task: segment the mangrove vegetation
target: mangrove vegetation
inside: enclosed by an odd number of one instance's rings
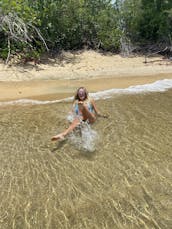
[[[172,43],[172,0],[118,0],[114,1],[108,0],[2,0],[0,3],[0,57],[7,62],[14,56],[29,58],[29,57],[38,58],[44,53],[57,53],[61,50],[70,50],[91,49],[109,51],[116,53],[122,52],[126,53],[150,51],[155,52],[171,51]]]

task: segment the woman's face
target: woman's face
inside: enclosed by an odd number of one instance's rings
[[[86,94],[85,90],[81,88],[80,90],[79,88],[78,95],[79,99],[81,100],[85,100],[86,96]]]

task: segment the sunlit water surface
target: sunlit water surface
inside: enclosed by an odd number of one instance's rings
[[[4,229],[9,228],[23,229],[28,228],[53,228],[98,228],[165,228],[169,229],[172,225],[171,211],[172,201],[172,89],[164,92],[133,94],[116,94],[110,99],[96,101],[97,105],[102,112],[110,115],[109,119],[99,118],[92,127],[87,126],[78,130],[63,141],[54,143],[50,141],[51,136],[61,131],[68,126],[67,115],[72,103],[66,102],[42,105],[27,105],[1,106],[0,113],[0,218],[0,228]]]

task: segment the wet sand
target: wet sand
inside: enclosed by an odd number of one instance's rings
[[[34,66],[32,62],[25,65],[14,65],[6,66],[0,62],[0,101],[6,101],[25,98],[39,99],[44,100],[47,98],[51,100],[64,98],[73,94],[77,87],[82,86],[87,87],[90,92],[92,92],[114,88],[125,88],[133,85],[137,85],[155,82],[155,81],[167,78],[172,79],[172,63],[160,56],[151,57],[147,58],[147,63],[145,63],[145,57],[143,56],[131,57],[125,58],[119,55],[108,54],[104,55],[93,51],[86,51],[78,53],[72,53],[64,52],[60,58],[49,59],[37,66]]]
[[[130,86],[141,85],[152,83],[158,80],[161,80],[166,78],[170,79],[172,78],[172,74],[158,74],[160,75],[142,76],[124,77],[120,77],[100,78],[93,79],[73,80],[34,80],[28,81],[6,82],[0,82],[0,90],[1,92],[0,97],[0,101],[7,101],[26,98],[30,99],[47,100],[62,99],[67,97],[72,96],[76,89],[81,86],[84,86],[89,89],[90,92],[94,92],[99,91],[115,88],[126,88]]]

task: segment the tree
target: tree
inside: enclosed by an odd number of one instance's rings
[[[44,46],[47,50],[48,48],[46,44],[46,43],[39,30],[34,24],[35,22],[33,23],[35,17],[34,10],[30,9],[28,5],[25,5],[25,1],[23,0],[18,0],[18,2],[14,1],[9,1],[5,0],[1,6],[0,27],[1,40],[2,42],[0,45],[0,56],[5,59],[6,57],[6,61],[7,63],[12,53],[14,54],[24,52],[31,56],[38,57],[39,55],[40,49],[39,51],[37,50],[38,46],[42,48]]]
[[[172,2],[167,0],[153,0],[155,1],[142,0],[141,3],[141,14],[138,23],[138,29],[140,37],[141,38],[146,41],[153,42],[157,42],[162,40],[166,40],[167,42],[167,37],[171,36],[172,28],[172,27],[169,22],[170,20],[168,12],[172,7]]]

